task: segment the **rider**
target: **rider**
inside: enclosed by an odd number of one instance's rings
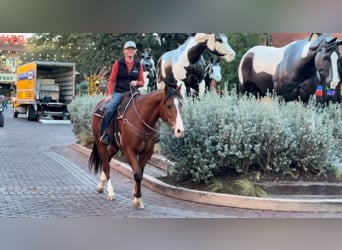
[[[130,91],[130,86],[135,87],[144,87],[144,81],[143,68],[140,62],[135,60],[134,57],[137,51],[135,41],[127,41],[124,45],[123,51],[124,55],[124,58],[115,61],[113,65],[107,88],[107,96],[104,101],[107,102],[103,119],[101,126],[100,137],[100,141],[107,146],[110,142],[110,136],[105,132],[110,123],[111,120],[115,113],[117,108],[121,101],[124,92]]]

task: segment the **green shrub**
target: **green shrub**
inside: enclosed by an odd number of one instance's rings
[[[183,120],[185,128],[185,137],[178,139],[166,134],[170,130],[162,123],[160,141],[161,153],[175,163],[168,173],[180,181],[189,180],[206,183],[231,171],[244,176],[256,168],[260,171],[279,176],[287,176],[297,177],[303,175],[324,176],[339,169],[335,166],[341,159],[340,153],[342,146],[342,109],[340,105],[330,105],[324,108],[317,106],[305,106],[299,102],[293,102],[285,103],[274,97],[268,102],[263,102],[243,96],[239,98],[234,94],[229,94],[221,98],[215,95],[208,95],[200,101],[184,100],[183,111]],[[95,106],[104,96],[84,96],[76,98],[69,106],[73,131],[78,139],[78,143],[89,147],[93,142],[93,136],[91,130],[91,114]]]
[[[163,154],[176,164],[170,173],[180,180],[189,180],[206,183],[211,179],[232,170],[237,173],[246,174],[253,165],[270,174],[297,176],[301,174],[326,175],[332,168],[336,161],[341,144],[341,115],[342,111],[340,105],[332,105],[324,109],[316,106],[308,107],[299,102],[284,103],[273,96],[270,102],[263,103],[253,98],[244,97],[238,98],[234,93],[221,98],[215,95],[207,96],[200,101],[185,100],[183,108],[183,120],[185,128],[185,136],[180,139],[161,136],[160,141]],[[165,125],[161,129],[166,130]]]
[[[91,127],[91,118],[92,112],[94,108],[99,101],[105,97],[101,95],[90,96],[85,94],[85,96],[77,97],[68,107],[69,112],[71,117],[70,119],[73,126],[73,131],[77,139],[79,144],[89,147],[93,142],[93,137]]]

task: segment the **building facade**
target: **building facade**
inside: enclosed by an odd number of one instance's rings
[[[15,86],[16,76],[16,68],[20,63],[20,54],[28,51],[25,46],[25,35],[9,34],[0,34],[0,95],[3,95],[7,97],[11,96]]]

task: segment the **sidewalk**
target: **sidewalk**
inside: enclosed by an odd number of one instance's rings
[[[166,175],[166,169],[162,169],[148,164],[145,169],[144,176],[142,184],[146,186],[152,190],[165,195],[182,200],[205,204],[241,208],[246,209],[269,210],[274,211],[297,212],[323,212],[342,213],[342,198],[333,199],[331,198],[303,199],[297,198],[292,199],[286,198],[268,198],[246,197],[236,195],[224,194],[209,192],[188,189],[180,187],[176,187],[160,181],[157,177],[164,176]],[[113,159],[112,158],[111,167],[126,176],[132,178],[132,174],[130,166],[123,162]],[[90,156],[91,150],[82,146],[77,144],[73,144],[73,149],[86,155]],[[157,164],[164,159],[156,157],[152,157],[151,162]]]

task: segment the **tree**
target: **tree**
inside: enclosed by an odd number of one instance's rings
[[[137,44],[138,53],[137,58],[143,57],[141,55],[145,49],[149,49],[156,60],[166,51],[177,47],[187,38],[187,34],[167,33],[81,33],[35,33],[33,37],[29,40],[29,46],[30,52],[26,54],[22,57],[23,62],[27,62],[36,60],[70,62],[75,62],[77,70],[82,74],[79,81],[83,81],[86,77],[97,73],[103,65],[110,69],[115,59],[122,57],[122,48],[124,43],[128,40],[134,40]]]
[[[30,52],[23,55],[21,59],[23,62],[27,62],[36,60],[51,61],[72,62],[76,63],[76,68],[80,75],[77,79],[79,83],[83,81],[93,74],[97,74],[104,66],[110,71],[114,60],[123,57],[122,48],[124,43],[128,40],[132,40],[136,42],[138,51],[137,55],[137,59],[142,58],[142,54],[146,48],[148,49],[156,62],[164,52],[169,51],[178,47],[188,39],[189,33],[36,33],[30,38],[28,47]],[[236,53],[236,57],[234,61],[228,63],[223,60],[220,63],[222,71],[223,82],[229,82],[223,88],[227,90],[232,90],[238,81],[237,72],[240,60],[244,53],[252,46],[265,43],[265,37],[264,33],[257,33],[253,34],[243,33],[229,33],[227,36],[230,44]],[[208,61],[212,55],[208,51],[203,54],[205,60]]]

